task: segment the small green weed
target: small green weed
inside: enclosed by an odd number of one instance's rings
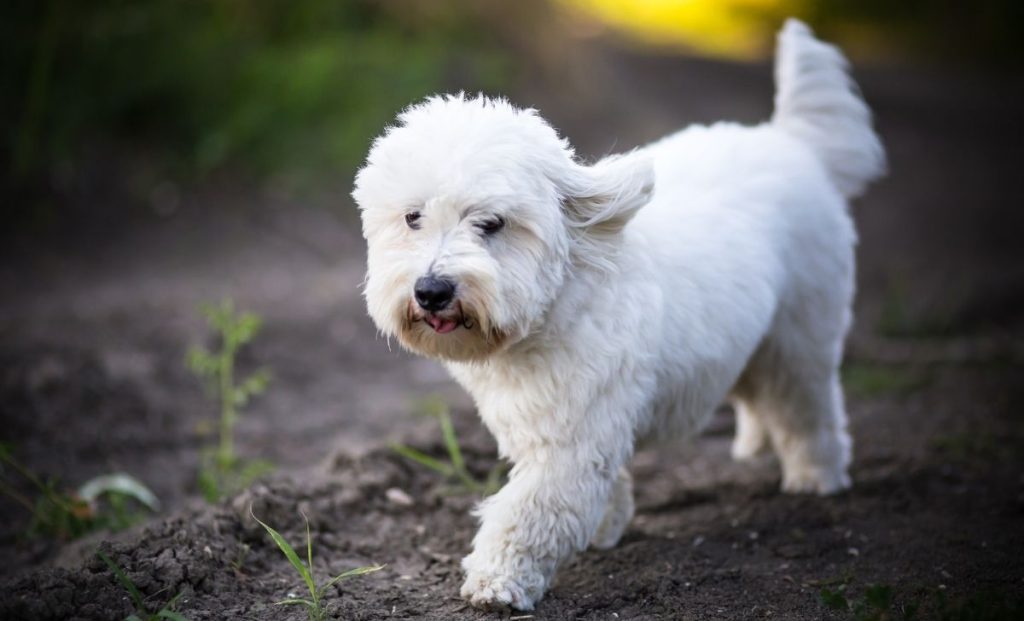
[[[245,312],[236,312],[232,301],[226,298],[219,306],[204,305],[202,311],[210,328],[215,331],[220,341],[218,351],[211,351],[194,345],[187,354],[187,366],[198,376],[206,381],[209,389],[219,404],[220,413],[217,445],[204,448],[202,453],[199,477],[199,488],[208,502],[216,502],[225,496],[243,489],[259,477],[273,470],[273,465],[268,461],[243,459],[235,451],[234,432],[240,412],[252,398],[264,392],[270,380],[270,372],[262,368],[239,382],[235,380],[235,364],[238,351],[255,337],[261,328],[261,320],[256,314]]]
[[[466,467],[464,458],[451,419],[448,407],[440,398],[433,397],[426,399],[423,408],[424,413],[437,419],[440,426],[445,447],[448,454],[448,461],[443,461],[403,444],[393,444],[392,449],[399,454],[425,467],[438,473],[447,480],[455,481],[454,491],[458,492],[491,495],[500,489],[507,470],[505,463],[498,463],[482,481],[473,476]]]
[[[1007,432],[997,434],[989,430],[972,430],[970,432],[949,434],[934,437],[930,443],[931,448],[941,454],[944,458],[961,462],[1008,463],[1024,460],[1024,437],[1021,433]]]
[[[254,514],[250,505],[250,516],[263,527],[298,573],[309,590],[310,598],[291,597],[275,603],[278,605],[300,605],[306,608],[310,621],[323,621],[326,617],[326,611],[323,605],[323,597],[327,590],[339,582],[350,578],[381,570],[385,565],[366,566],[348,570],[332,578],[322,585],[318,585],[313,575],[313,564],[312,541],[308,518],[303,514],[306,530],[306,545],[307,559],[305,563],[301,560],[295,550],[283,537],[279,532],[257,518]]]
[[[100,550],[96,553],[108,567],[131,599],[135,609],[135,613],[129,615],[124,621],[157,621],[161,620],[176,621],[187,621],[186,617],[174,610],[177,602],[181,597],[180,593],[172,598],[156,612],[150,612],[140,591],[121,568],[107,555]]]
[[[251,551],[251,547],[245,543],[239,543],[234,559],[230,563],[235,572],[240,574],[243,573],[246,561]]]
[[[939,591],[935,596],[937,603],[935,607],[937,613],[935,617],[938,621],[1004,621],[1014,619],[1024,619],[1024,600],[1017,596],[1011,596],[1004,592],[990,592],[976,593],[964,598],[950,600],[943,591]]]
[[[857,362],[847,362],[842,369],[843,385],[850,395],[865,398],[871,398],[891,395],[896,396],[906,396],[931,384],[932,377],[926,370],[895,365],[887,365]]]
[[[18,491],[13,482],[0,475],[0,493],[7,496],[27,510],[33,516],[28,535],[40,535],[69,540],[97,530],[121,530],[131,526],[143,518],[143,510],[154,511],[159,510],[159,501],[145,485],[127,474],[119,473],[103,475],[90,480],[75,491],[64,489],[56,479],[40,477],[17,460],[8,446],[0,444],[0,474],[9,468],[26,481],[39,493],[35,500]]]
[[[897,617],[891,609],[893,601],[893,591],[890,586],[882,585],[869,585],[859,601],[850,602],[845,595],[845,583],[834,590],[827,588],[822,588],[819,595],[823,604],[831,610],[840,611],[849,611],[857,621],[888,621],[898,619],[908,619],[912,618],[905,615]],[[917,614],[915,608],[911,614]]]
[[[882,299],[882,306],[876,329],[877,334],[882,337],[895,339],[904,338],[944,338],[962,330],[962,326],[957,326],[954,315],[949,309],[936,306],[928,308],[914,308],[910,301],[911,297],[905,280],[901,278],[892,278]]]
[[[950,601],[944,591],[925,591],[916,598],[909,598],[900,605],[895,604],[895,590],[889,585],[869,585],[858,599],[847,599],[847,584],[840,584],[836,589],[822,588],[819,592],[819,598],[824,606],[833,611],[849,613],[850,618],[856,621],[914,621],[921,618],[935,619],[941,621],[1000,621],[1004,619],[1021,618],[1024,613],[1024,602],[1007,598],[1001,594],[976,594],[967,598]]]

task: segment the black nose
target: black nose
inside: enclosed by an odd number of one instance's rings
[[[421,308],[428,311],[438,311],[446,307],[454,297],[455,288],[454,284],[447,280],[433,276],[426,276],[418,279],[415,284],[414,291],[415,299]]]

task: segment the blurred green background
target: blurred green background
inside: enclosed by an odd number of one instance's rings
[[[565,0],[510,2],[378,0],[8,0],[0,11],[0,157],[6,189],[52,190],[53,178],[71,175],[101,147],[140,157],[175,179],[190,180],[228,169],[293,189],[350,179],[370,141],[400,108],[434,91],[460,89],[513,93],[558,52],[552,38],[609,34],[629,46],[657,49],[659,53],[698,53],[751,60],[764,58],[783,15],[798,14],[849,49],[854,57],[880,62],[903,62],[974,67],[1018,65],[1022,59],[1021,30],[1024,3],[1012,0],[960,2],[953,0],[736,0],[715,2],[708,0]]]
[[[143,0],[44,1],[6,4],[0,54],[4,60],[2,109],[5,162],[18,177],[31,177],[47,167],[80,158],[83,141],[119,141],[150,150],[178,175],[203,175],[224,166],[240,165],[255,173],[280,175],[294,182],[307,182],[310,177],[353,168],[371,136],[405,103],[437,88],[448,72],[458,69],[477,88],[493,88],[501,85],[502,59],[458,11],[438,10],[423,3],[415,14],[387,3],[310,0],[235,1]]]

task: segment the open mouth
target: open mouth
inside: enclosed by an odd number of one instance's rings
[[[461,324],[456,320],[447,318],[431,313],[424,316],[424,321],[434,329],[438,334],[445,334],[454,331]]]
[[[418,312],[411,318],[414,320],[421,320],[428,325],[438,334],[446,334],[454,331],[460,327],[468,329],[472,327],[471,319],[465,316],[460,303],[457,301],[451,307],[438,312],[423,311],[416,309]]]

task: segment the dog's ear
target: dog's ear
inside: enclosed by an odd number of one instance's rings
[[[653,193],[655,178],[653,167],[649,159],[641,153],[633,152],[626,154],[607,157],[590,166],[585,166],[574,163],[572,172],[564,180],[563,192],[565,212],[570,225],[596,235],[605,236],[618,234],[637,211],[649,201]]]

